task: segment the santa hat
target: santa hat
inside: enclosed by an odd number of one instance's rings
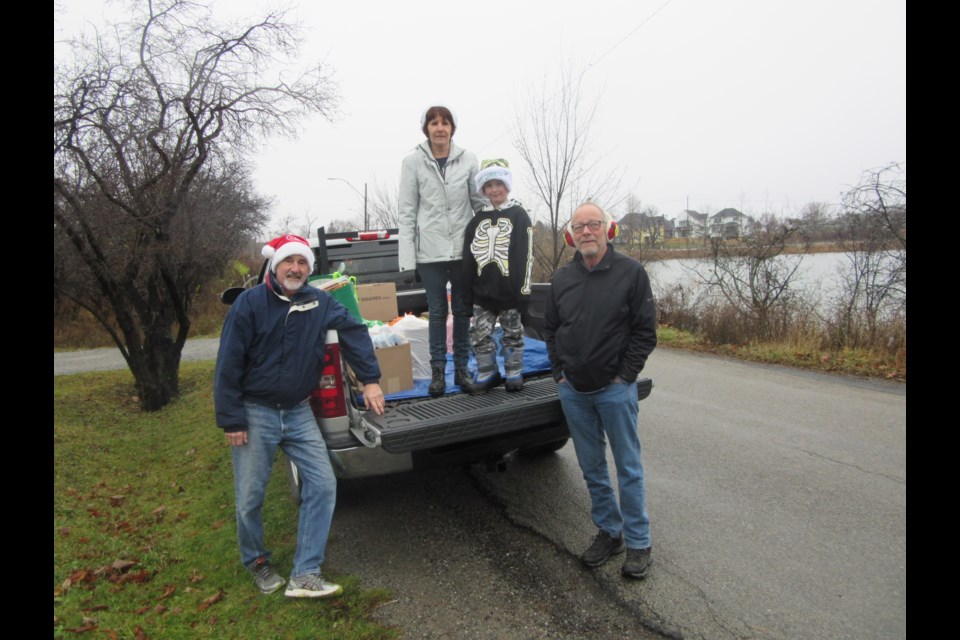
[[[499,180],[503,182],[508,192],[512,192],[512,173],[506,160],[502,159],[493,159],[489,160],[484,160],[481,164],[481,170],[475,175],[475,182],[478,192],[483,193],[483,187],[485,183],[491,180]]]
[[[300,255],[306,258],[311,272],[314,266],[314,254],[307,240],[302,237],[291,234],[287,234],[274,239],[269,242],[263,247],[261,252],[264,257],[270,259],[270,271],[275,272],[278,264],[291,255]]]

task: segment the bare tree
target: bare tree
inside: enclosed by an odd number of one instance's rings
[[[330,221],[325,227],[325,233],[331,233],[355,231],[363,229],[363,223],[362,214],[356,214],[352,217],[337,218]]]
[[[622,216],[618,222],[620,228],[619,232],[618,241],[623,244],[629,246],[630,255],[646,266],[651,260],[653,249],[658,248],[664,239],[666,221],[655,205],[643,206],[641,200],[633,194],[629,194],[626,199],[626,205],[627,213]]]
[[[369,205],[370,218],[376,228],[382,229],[399,228],[399,184],[383,185],[378,182],[375,186]]]
[[[777,322],[778,311],[787,311],[798,298],[792,284],[802,262],[803,254],[788,255],[784,253],[786,246],[801,236],[801,226],[797,220],[782,221],[768,213],[761,217],[752,233],[742,238],[731,240],[720,236],[707,238],[710,255],[695,270],[701,282],[719,293],[734,310],[752,324],[754,333],[763,338],[778,337],[780,326]]]
[[[559,266],[566,246],[563,240],[564,226],[578,204],[588,199],[596,202],[608,210],[617,203],[608,202],[620,189],[620,174],[595,172],[600,158],[594,153],[590,132],[597,110],[598,100],[584,104],[579,77],[566,67],[555,89],[550,90],[545,82],[539,94],[531,97],[517,117],[514,146],[528,170],[530,187],[546,210],[548,237],[535,239],[535,257],[540,271],[548,276]]]
[[[906,305],[906,174],[905,163],[896,163],[865,172],[859,183],[843,197],[843,211],[837,226],[837,239],[843,249],[846,261],[840,270],[842,289],[838,301],[837,346],[875,343],[883,320],[904,316]]]
[[[309,211],[304,211],[299,218],[291,213],[284,216],[277,221],[276,225],[271,227],[267,234],[269,238],[273,238],[285,234],[291,233],[309,239],[317,227],[318,216],[315,214],[311,215]]]
[[[256,23],[233,31],[212,21],[209,9],[183,0],[152,0],[134,5],[130,23],[109,25],[107,37],[70,42],[70,57],[54,64],[54,244],[59,263],[56,288],[93,312],[117,343],[135,378],[142,409],[158,410],[179,394],[179,359],[190,325],[189,310],[195,290],[224,267],[207,262],[215,247],[239,246],[245,233],[261,224],[266,201],[252,193],[243,151],[268,134],[294,134],[301,119],[312,112],[331,117],[336,107],[335,88],[322,65],[292,77],[283,69],[298,51],[297,35],[282,13],[272,13]],[[79,269],[86,272],[85,286],[69,287]]]

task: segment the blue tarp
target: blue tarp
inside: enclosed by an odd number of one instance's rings
[[[545,342],[524,336],[523,372],[525,376],[540,373],[548,372],[551,368],[547,354]],[[385,400],[399,400],[429,396],[428,389],[430,379],[415,379],[413,388],[409,390],[392,394],[386,395]],[[451,353],[447,353],[446,374],[446,394],[461,393],[460,387],[454,384],[454,367]],[[500,356],[501,346],[502,329],[498,326],[492,334],[496,344],[497,360],[502,375],[504,371],[502,354]],[[474,376],[478,368],[472,352],[468,362],[468,369]],[[362,406],[362,396],[358,396],[357,400]]]

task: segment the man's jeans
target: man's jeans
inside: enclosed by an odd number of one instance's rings
[[[248,430],[248,444],[231,447],[234,467],[238,537],[242,564],[248,567],[261,556],[269,560],[271,555],[264,545],[262,509],[266,487],[274,461],[275,452],[278,445],[297,466],[302,482],[300,518],[292,577],[318,573],[322,565],[336,500],[336,481],[324,442],[309,402],[305,401],[290,410],[281,410],[245,402]]]
[[[426,292],[429,312],[428,333],[431,363],[431,367],[446,367],[446,325],[448,312],[447,281],[451,284],[450,309],[453,315],[453,348],[455,368],[466,368],[469,357],[469,339],[468,334],[470,322],[469,312],[463,301],[462,292],[462,262],[458,260],[446,262],[418,263],[417,268]]]
[[[627,548],[640,549],[650,546],[649,516],[646,510],[644,480],[637,423],[639,408],[636,383],[612,383],[603,389],[590,393],[579,393],[565,380],[558,385],[558,392],[583,476],[586,481],[592,502],[592,518],[595,525],[615,538],[622,530]],[[606,439],[609,439],[616,466],[620,499],[618,505],[608,472],[606,457]]]

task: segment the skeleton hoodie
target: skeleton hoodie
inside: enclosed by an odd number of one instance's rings
[[[463,250],[464,302],[471,311],[474,304],[495,312],[511,309],[525,310],[531,295],[531,273],[533,261],[532,224],[527,213],[518,201],[509,198],[498,210],[489,205],[471,219],[465,230]]]

